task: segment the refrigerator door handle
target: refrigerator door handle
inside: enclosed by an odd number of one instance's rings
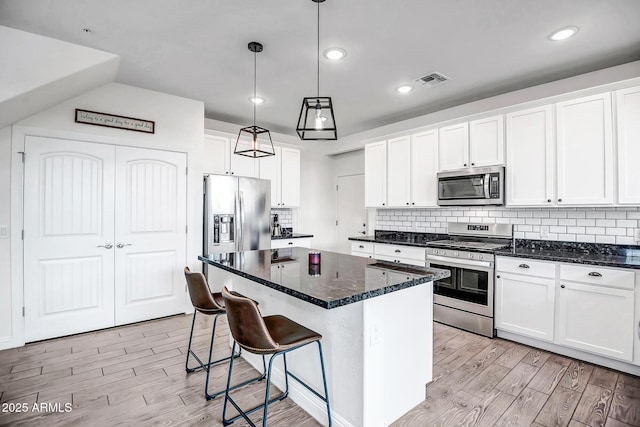
[[[244,229],[244,207],[243,192],[239,190],[238,194],[239,200],[239,222],[238,220],[239,228],[239,242],[237,247],[239,251],[244,251],[244,235],[243,237]]]

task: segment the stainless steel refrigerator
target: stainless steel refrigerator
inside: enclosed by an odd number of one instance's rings
[[[270,249],[271,245],[270,221],[271,191],[270,181],[245,177],[236,177],[220,175],[204,175],[204,255],[262,249]]]

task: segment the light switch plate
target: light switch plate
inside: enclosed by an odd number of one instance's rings
[[[9,227],[6,225],[0,225],[0,239],[5,239],[9,238]]]

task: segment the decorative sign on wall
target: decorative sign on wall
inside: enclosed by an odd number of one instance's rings
[[[130,117],[97,112],[79,109],[75,109],[75,122],[107,127],[117,128],[148,133],[155,133],[155,121],[144,120]]]

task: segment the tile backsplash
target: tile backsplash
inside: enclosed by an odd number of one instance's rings
[[[640,207],[620,208],[527,208],[481,207],[452,207],[450,208],[424,209],[377,209],[376,214],[376,229],[436,233],[446,233],[449,222],[469,222],[514,224],[515,238],[545,240],[634,245],[638,244],[634,239],[634,233],[640,224]]]
[[[273,221],[273,215],[278,213],[278,221],[281,227],[286,228],[293,228],[293,216],[292,209],[275,209],[271,208],[271,221]]]

